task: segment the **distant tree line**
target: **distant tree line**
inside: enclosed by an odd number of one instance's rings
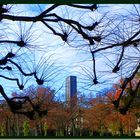
[[[6,101],[1,102],[0,107],[0,136],[59,136],[119,136],[123,135],[130,136],[134,136],[134,132],[137,127],[137,120],[139,111],[139,104],[136,104],[140,101],[138,96],[135,100],[135,103],[132,105],[130,110],[124,115],[120,114],[118,110],[113,107],[112,100],[113,100],[118,98],[120,93],[121,93],[119,84],[120,85],[123,80],[122,78],[117,84],[113,85],[111,89],[103,91],[104,93],[100,94],[95,97],[91,98],[90,99],[82,95],[78,97],[76,106],[72,108],[71,107],[69,102],[64,102],[55,99],[55,91],[49,87],[45,87],[41,86],[37,87],[32,86],[23,91],[23,96],[28,95],[36,106],[39,105],[41,109],[48,108],[48,114],[43,117],[37,115],[35,119],[32,120],[25,116],[25,115],[13,113],[9,109]],[[121,103],[123,105],[128,101],[129,95],[127,92],[130,92],[128,87]],[[30,111],[30,104],[25,102],[25,108]],[[12,94],[13,97],[18,95],[18,93],[14,92]],[[133,80],[134,87],[137,78]],[[75,102],[74,98],[71,102]]]

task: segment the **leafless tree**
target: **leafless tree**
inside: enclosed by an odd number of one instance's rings
[[[1,48],[0,63],[0,78],[6,80],[10,81],[15,82],[17,86],[20,90],[24,89],[26,83],[30,80],[34,80],[38,85],[42,85],[46,82],[50,82],[53,78],[57,76],[56,72],[61,71],[61,69],[52,67],[53,63],[48,62],[49,55],[47,60],[44,60],[44,55],[45,49],[45,45],[41,43],[42,34],[47,37],[52,34],[52,35],[60,37],[60,38],[64,43],[68,43],[70,45],[78,38],[84,40],[86,40],[89,44],[93,44],[93,38],[88,35],[87,31],[93,30],[98,24],[97,22],[94,22],[90,25],[86,25],[82,24],[81,19],[77,18],[73,18],[69,17],[69,10],[73,10],[75,9],[86,12],[87,11],[93,11],[97,9],[97,4],[89,5],[79,5],[75,4],[65,5],[57,5],[57,4],[46,6],[45,10],[40,9],[39,13],[36,15],[30,15],[25,11],[21,11],[14,5],[0,4],[0,19],[1,25],[0,30],[1,28],[0,39]],[[17,97],[10,98],[4,89],[6,86],[1,82],[0,88],[0,92],[7,102],[10,108],[13,113],[23,114],[33,120],[35,114],[47,114],[47,110],[42,111],[35,105],[34,105],[29,96]],[[32,111],[22,111],[23,107],[27,101],[32,107]],[[62,7],[66,12],[61,14],[57,13],[57,9],[59,9]],[[39,35],[37,30],[43,31]]]
[[[125,106],[120,106],[120,102],[124,94],[127,87],[140,71],[140,49],[139,45],[140,39],[140,29],[139,31],[140,26],[139,22],[140,16],[140,5],[129,5],[129,9],[124,9],[120,9],[120,11],[123,10],[124,13],[119,13],[118,9],[117,15],[115,12],[114,16],[112,13],[108,12],[100,17],[101,21],[95,29],[94,32],[93,43],[86,47],[88,48],[86,48],[91,56],[91,60],[90,58],[91,63],[90,67],[85,67],[87,66],[81,67],[84,72],[83,76],[84,76],[87,81],[89,82],[87,86],[89,88],[93,86],[98,84],[102,86],[104,82],[104,77],[110,81],[113,81],[110,79],[124,79],[121,85],[121,92],[118,98],[118,99],[112,101],[115,107],[116,108],[121,112],[119,113],[125,114],[131,106],[132,103],[137,94],[138,94],[140,86],[140,79],[138,79],[137,85],[134,87],[130,86],[131,89],[129,95],[130,93],[130,98],[128,102]],[[102,63],[102,68],[100,63],[100,68],[99,69],[97,60],[101,59]],[[100,80],[101,77],[101,82]]]
[[[69,45],[71,47],[86,49],[90,52],[92,60],[92,66],[90,70],[92,70],[92,75],[89,80],[93,79],[92,80],[92,85],[100,84],[100,81],[98,79],[99,75],[96,66],[97,66],[96,61],[101,56],[106,59],[105,63],[111,62],[111,68],[112,73],[117,73],[120,75],[119,71],[123,72],[125,79],[122,85],[122,91],[119,98],[115,101],[113,101],[115,107],[120,109],[121,114],[122,112],[124,115],[130,106],[131,102],[137,93],[140,84],[140,80],[135,89],[132,90],[132,98],[126,107],[120,108],[119,107],[119,103],[126,87],[128,84],[135,76],[138,72],[140,68],[139,41],[140,32],[139,27],[139,5],[133,5],[134,8],[131,12],[127,11],[127,15],[109,15],[107,11],[101,16],[98,9],[102,9],[103,7],[99,5],[95,4],[72,4],[64,5],[60,4],[48,5],[42,10],[39,6],[40,9],[38,13],[29,15],[26,11],[20,11],[16,5],[6,5],[2,4],[0,7],[0,27],[1,31],[0,36],[1,52],[0,57],[0,78],[6,80],[11,81],[16,83],[17,87],[21,90],[23,90],[27,81],[31,80],[36,81],[37,85],[42,85],[46,82],[49,82],[57,76],[56,71],[61,71],[61,68],[58,70],[52,68],[53,63],[48,63],[47,59],[46,62],[43,57],[45,53],[47,44],[47,39],[50,35],[55,37],[65,45]],[[5,85],[1,82],[0,88],[0,92],[7,102],[13,113],[18,113],[23,114],[27,116],[32,119],[36,113],[41,114],[40,109],[34,105],[28,96],[9,98],[5,90],[4,91]],[[29,102],[32,106],[32,110],[25,112],[21,111],[25,102]],[[93,17],[97,14],[100,18],[97,19]],[[41,113],[46,114],[48,112],[45,110]],[[91,73],[87,72],[88,76]],[[87,68],[84,69],[86,72]],[[49,59],[49,56],[46,57]]]

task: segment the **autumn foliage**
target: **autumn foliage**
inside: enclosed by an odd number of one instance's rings
[[[43,110],[47,108],[48,113],[45,117],[36,116],[36,120],[29,120],[26,116],[18,114],[14,114],[9,110],[6,102],[4,100],[1,104],[0,109],[1,116],[0,117],[1,126],[0,124],[1,131],[1,135],[8,136],[21,136],[25,135],[25,122],[29,126],[26,135],[33,136],[111,136],[130,135],[134,135],[134,131],[137,126],[136,114],[139,110],[139,108],[135,107],[130,108],[126,115],[122,115],[118,110],[114,108],[112,101],[118,99],[121,92],[121,89],[119,85],[113,85],[113,88],[104,94],[99,96],[98,96],[85,100],[85,98],[81,96],[81,97],[71,100],[77,103],[73,108],[66,102],[59,101],[55,99],[55,91],[48,87],[38,86],[40,87],[30,87],[25,90],[23,94],[27,95],[31,98],[33,103],[38,106]],[[25,104],[27,110],[30,110],[30,104]],[[19,94],[15,92],[11,96],[16,96]],[[124,95],[125,98],[127,98],[127,92]],[[122,100],[122,106],[125,100]],[[129,91],[127,88],[126,91]]]

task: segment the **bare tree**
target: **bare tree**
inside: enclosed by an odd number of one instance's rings
[[[114,105],[122,114],[126,114],[138,92],[140,87],[140,78],[138,81],[136,86],[134,87],[130,86],[131,90],[128,94],[130,94],[130,98],[128,102],[125,106],[120,106],[120,102],[122,98],[125,93],[125,91],[129,84],[131,84],[132,80],[136,77],[140,70],[140,49],[139,45],[140,39],[139,21],[140,15],[140,6],[138,5],[129,5],[129,9],[119,9],[125,11],[125,14],[117,12],[117,14],[110,14],[109,12],[101,16],[101,22],[94,31],[95,37],[91,37],[94,39],[94,43],[87,46],[88,50],[88,51],[91,55],[91,62],[92,68],[90,65],[90,68],[86,67],[87,66],[83,67],[82,68],[85,74],[83,76],[87,78],[85,79],[91,83],[88,83],[88,88],[98,84],[103,85],[104,81],[103,80],[105,76],[109,81],[113,81],[110,79],[114,79],[119,77],[120,79],[124,79],[120,86],[121,86],[121,92],[118,98],[118,99],[111,101]],[[98,59],[99,59],[101,58],[102,63],[102,67],[97,67],[98,63]],[[98,79],[102,79],[101,81]]]
[[[88,35],[87,31],[93,30],[98,24],[97,22],[94,22],[90,25],[86,25],[82,24],[81,19],[77,18],[69,18],[69,11],[66,10],[75,9],[82,11],[93,11],[97,9],[97,4],[89,5],[79,5],[75,4],[67,5],[55,5],[57,4],[46,6],[47,8],[42,11],[40,7],[40,12],[36,15],[28,15],[28,13],[19,10],[16,5],[7,5],[2,4],[0,7],[0,16],[1,26],[0,41],[2,52],[1,50],[0,67],[0,78],[6,80],[14,82],[20,90],[24,89],[26,83],[30,80],[36,81],[37,85],[42,85],[46,82],[49,82],[57,76],[56,72],[62,70],[57,68],[52,69],[53,62],[48,64],[44,59],[44,53],[42,52],[46,51],[44,46],[41,42],[42,34],[47,36],[51,34],[59,37],[65,43],[71,44],[77,38],[84,40],[86,40],[89,44],[93,45],[93,38]],[[4,89],[5,85],[1,83],[0,88],[0,92],[7,102],[10,108],[13,113],[23,114],[30,118],[30,119],[34,119],[34,115],[37,113],[38,115],[43,114],[47,114],[47,110],[42,111],[30,100],[29,96],[17,97],[10,98],[7,94]],[[32,106],[32,110],[28,111],[22,111],[26,102],[27,102]],[[59,11],[57,14],[57,10],[61,7],[65,8],[66,12],[59,15]],[[38,27],[38,31],[43,29],[39,26],[48,29],[38,34],[36,27]],[[40,58],[36,55],[39,55],[42,54]]]
[[[83,70],[87,72],[92,83],[90,86],[100,84],[98,79],[100,75],[100,71],[98,71],[96,61],[102,56],[105,63],[110,64],[111,69],[109,69],[112,73],[116,73],[126,78],[122,84],[122,91],[118,99],[114,101],[112,101],[116,108],[118,108],[122,114],[125,114],[137,93],[140,84],[140,80],[137,84],[136,88],[131,90],[132,91],[131,96],[132,98],[124,108],[120,108],[119,104],[126,87],[128,84],[135,76],[138,72],[140,68],[139,41],[140,43],[139,16],[139,5],[130,5],[135,9],[126,12],[126,15],[122,14],[116,14],[114,15],[110,12],[104,12],[104,10],[100,16],[98,9],[103,9],[102,6],[95,4],[79,4],[59,5],[56,4],[52,5],[47,5],[42,11],[41,6],[38,13],[29,15],[26,11],[21,11],[14,5],[0,5],[0,19],[1,25],[0,42],[2,51],[0,57],[0,78],[6,80],[15,82],[20,91],[24,89],[25,85],[29,80],[34,81],[39,85],[43,85],[46,81],[48,83],[57,76],[56,71],[60,72],[61,68],[59,69],[54,67],[52,68],[53,63],[48,63],[49,55],[45,61],[45,54],[47,43],[47,39],[50,35],[55,37],[65,45],[69,45],[71,47],[81,48],[85,50],[88,50],[91,55],[91,59],[92,63],[91,72],[87,71],[87,67]],[[35,114],[41,114],[40,109],[34,105],[28,96],[10,98],[4,89],[5,85],[1,83],[0,88],[0,92],[7,102],[13,113],[18,113],[23,114],[32,119],[33,119]],[[31,103],[32,111],[22,112],[23,104],[27,102]],[[46,114],[48,110],[45,110],[41,113]],[[94,18],[95,14],[99,17],[98,19]],[[103,73],[102,76],[109,74]]]

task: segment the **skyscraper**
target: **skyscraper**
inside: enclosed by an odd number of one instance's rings
[[[66,100],[67,102],[71,102],[73,98],[77,99],[77,77],[75,76],[70,76],[66,78]]]

